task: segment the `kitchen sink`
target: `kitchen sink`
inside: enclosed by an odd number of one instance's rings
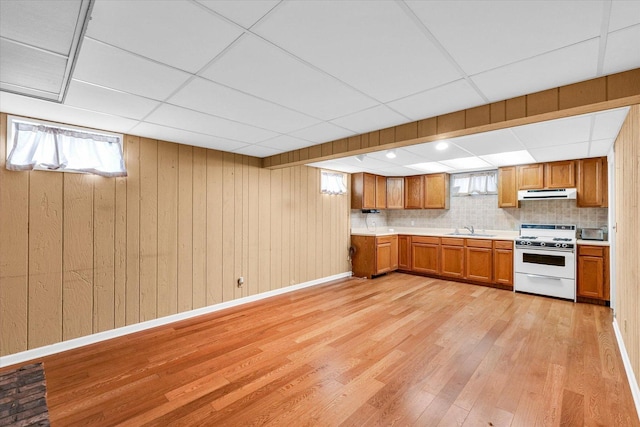
[[[497,235],[493,234],[486,234],[476,233],[470,234],[472,233],[452,232],[454,233],[447,233],[447,235],[456,236],[460,236],[479,237],[494,237]]]

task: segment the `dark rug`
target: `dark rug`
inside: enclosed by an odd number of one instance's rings
[[[43,365],[38,363],[24,366],[12,371],[0,373],[0,426],[22,427],[27,426],[50,426],[46,398],[46,385]]]

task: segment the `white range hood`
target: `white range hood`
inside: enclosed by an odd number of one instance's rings
[[[518,200],[522,201],[525,200],[555,200],[576,199],[577,195],[577,191],[576,188],[568,188],[566,189],[553,189],[531,190],[522,190],[518,191]]]

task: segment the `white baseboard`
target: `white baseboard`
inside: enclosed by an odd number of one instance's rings
[[[614,317],[613,323],[613,327],[622,358],[625,369],[632,394],[635,403],[637,415],[640,419],[640,387],[633,371],[629,357],[624,344],[623,338],[616,319]]]
[[[0,368],[20,363],[103,341],[152,328],[214,312],[267,298],[343,278],[349,277],[353,274],[350,271],[266,292],[180,313],[127,326],[78,338],[9,355],[0,357]]]

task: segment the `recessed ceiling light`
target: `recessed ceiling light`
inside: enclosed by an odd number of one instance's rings
[[[453,169],[438,162],[424,162],[426,163],[421,163],[410,165],[405,166],[409,168],[424,172],[432,173],[447,172]]]
[[[386,154],[386,157],[390,159],[396,158],[396,153],[395,149],[390,149],[392,150],[388,150]]]
[[[450,145],[447,142],[443,141],[441,142],[440,142],[434,147],[438,150],[445,150]]]

